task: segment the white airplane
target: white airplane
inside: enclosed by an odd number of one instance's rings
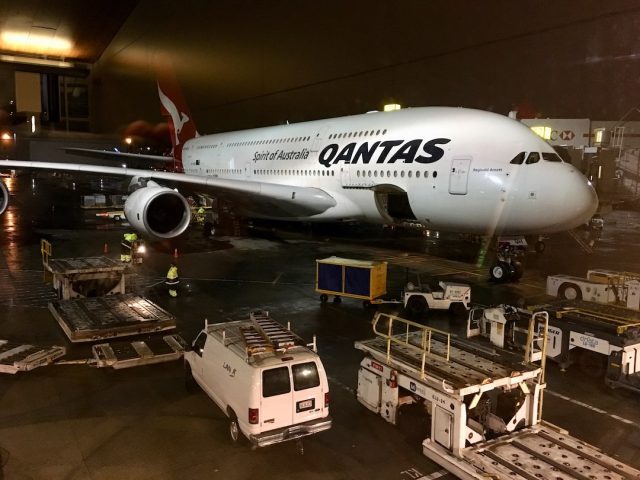
[[[589,181],[573,166],[562,161],[553,148],[520,122],[498,114],[471,109],[439,107],[415,108],[201,136],[196,131],[192,116],[181,97],[168,94],[170,87],[158,86],[165,114],[170,115],[176,172],[162,172],[149,170],[78,164],[0,160],[0,169],[49,169],[129,176],[135,189],[129,196],[124,207],[126,217],[133,227],[147,235],[161,239],[176,237],[186,230],[190,221],[190,210],[186,199],[177,191],[161,184],[181,184],[229,198],[245,217],[294,221],[317,222],[355,221],[389,224],[410,220],[435,230],[495,236],[536,236],[572,229],[588,221],[597,210],[598,198]],[[490,269],[490,277],[501,282],[522,276],[522,266],[503,250]],[[7,208],[8,191],[0,181],[0,214]]]

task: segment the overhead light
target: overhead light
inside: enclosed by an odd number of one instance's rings
[[[4,31],[0,34],[0,38],[5,49],[23,52],[34,53],[60,55],[64,55],[68,54],[71,48],[71,43],[68,39],[57,36],[57,30],[43,27],[32,27],[30,31]]]
[[[384,111],[386,112],[390,111],[399,110],[401,109],[401,105],[397,104],[393,103],[395,104],[388,104],[384,105]]]
[[[126,137],[124,140],[124,141],[127,145],[131,145],[133,142],[133,141],[132,137]]]
[[[8,55],[0,54],[0,62],[5,62],[25,64],[35,65],[42,66],[47,66],[61,68],[69,68],[74,67],[74,63],[58,60],[46,59],[42,58],[22,56],[12,55]]]

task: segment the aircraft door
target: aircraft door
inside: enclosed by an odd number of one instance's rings
[[[310,155],[313,156],[318,156],[319,152],[323,147],[328,133],[332,126],[328,125],[323,127],[319,131],[315,133],[311,140]]]
[[[471,158],[454,158],[452,161],[450,173],[449,192],[450,194],[459,195],[466,195],[467,193],[468,176],[471,162]]]

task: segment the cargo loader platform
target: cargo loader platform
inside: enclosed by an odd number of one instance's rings
[[[134,294],[124,294],[101,297],[83,298],[68,300],[58,300],[49,303],[49,309],[71,342],[86,342],[161,331],[172,329],[176,327],[176,320],[174,316],[149,300]]]
[[[99,344],[92,346],[92,352],[94,356],[95,362],[91,362],[98,367],[111,367],[115,369],[120,369],[166,362],[180,359],[183,355],[186,347],[186,342],[178,334],[173,334],[144,340],[128,342],[124,341],[120,342]]]
[[[15,374],[21,371],[29,371],[44,365],[48,365],[65,355],[66,349],[61,346],[42,347],[24,344],[15,343],[11,343],[5,340],[0,340],[0,373],[4,373]]]

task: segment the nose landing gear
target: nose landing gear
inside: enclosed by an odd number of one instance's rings
[[[496,251],[496,261],[491,265],[489,273],[492,281],[499,283],[504,283],[519,280],[522,276],[524,271],[522,263],[516,259],[526,251],[527,243],[523,237],[515,237],[503,238],[497,238]]]

